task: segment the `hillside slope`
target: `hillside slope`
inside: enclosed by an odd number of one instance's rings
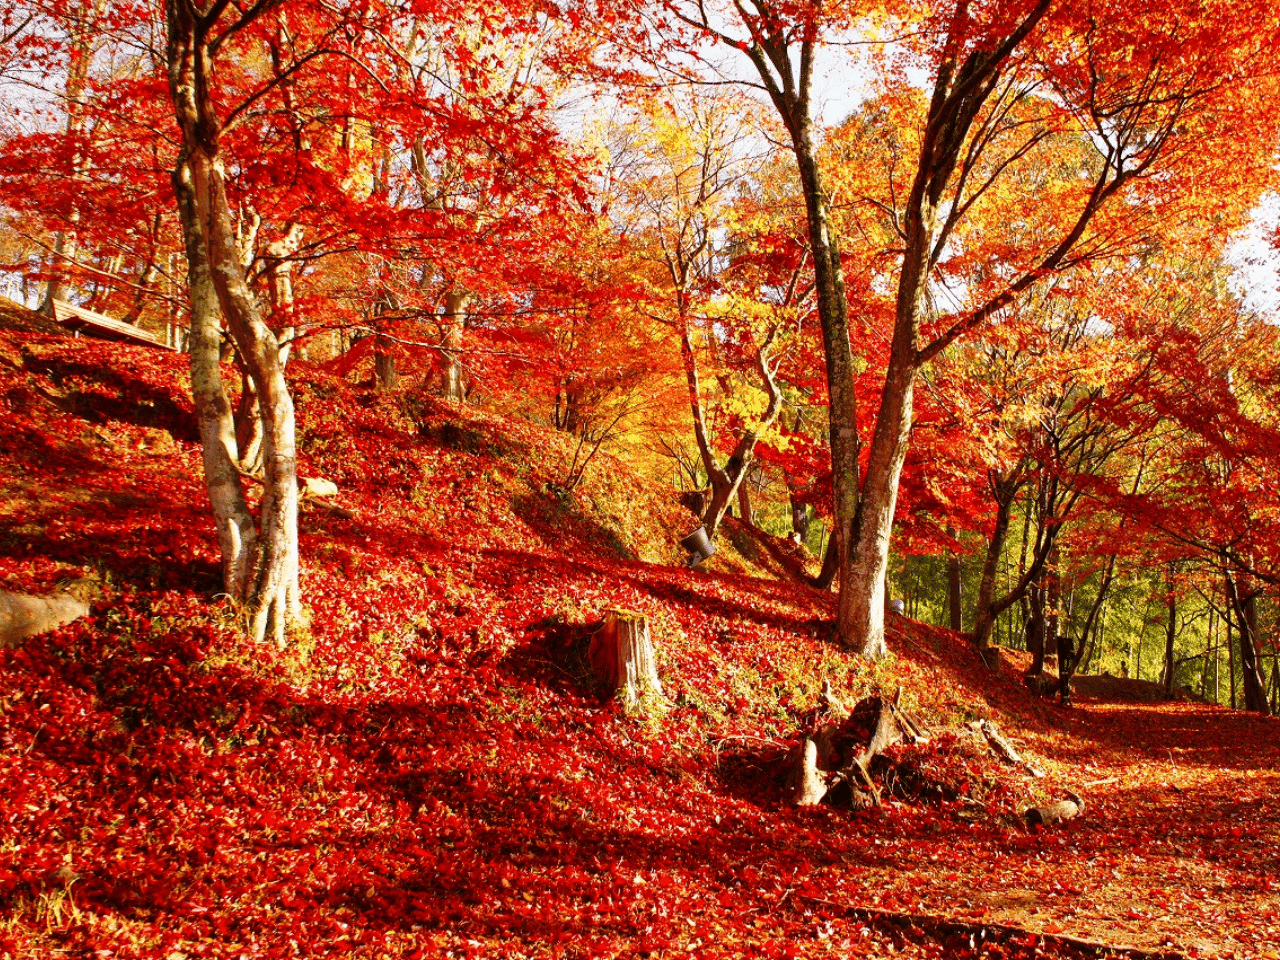
[[[340,511],[313,501],[303,514],[304,594],[311,622],[285,651],[245,645],[221,600],[213,535],[206,514],[181,357],[27,330],[0,332],[0,393],[7,408],[0,443],[0,586],[42,592],[78,580],[99,593],[90,617],[0,655],[0,957],[11,957],[594,957],[1065,957],[1129,954],[1260,957],[1280,949],[1276,896],[1280,814],[1276,723],[1203,706],[1084,702],[1072,711],[1030,699],[1013,671],[990,675],[960,637],[894,617],[889,661],[869,665],[827,642],[833,599],[782,575],[772,551],[724,552],[708,572],[683,570],[674,542],[692,523],[673,498],[609,461],[570,497],[557,493],[566,441],[534,426],[423,399],[378,396],[297,366],[302,472],[336,481]],[[827,680],[847,699],[896,689],[933,734],[896,769],[911,771],[882,807],[861,813],[786,805],[778,766]],[[581,642],[609,607],[645,613],[653,627],[668,707],[657,716],[628,716],[598,692],[582,667]],[[995,760],[964,724],[993,718],[1048,775],[1038,778]],[[1086,815],[1042,832],[1025,828],[1022,809],[1070,790],[1086,798]]]

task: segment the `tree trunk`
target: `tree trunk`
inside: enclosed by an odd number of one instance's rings
[[[304,233],[302,226],[296,223],[290,225],[284,236],[268,244],[265,249],[266,261],[266,274],[271,305],[278,326],[281,330],[281,362],[287,364],[293,341],[300,333],[293,287],[293,257],[300,248]]]
[[[1207,614],[1206,645],[1204,654],[1199,687],[1199,693],[1202,698],[1207,698],[1208,681],[1211,653],[1214,657],[1216,673],[1216,655],[1217,651],[1216,638],[1217,625],[1215,611],[1211,603]]]
[[[1103,629],[1105,603],[1114,575],[1116,557],[1113,553],[1108,559],[1107,567],[1100,581],[1098,591],[1080,633],[1080,649],[1077,655],[1077,662],[1084,665],[1081,672],[1087,673],[1091,670],[1095,651],[1100,647]]]
[[[582,428],[580,412],[581,402],[581,387],[574,375],[567,375],[556,393],[555,406],[553,416],[553,425],[557,430],[576,436]]]
[[[859,462],[861,443],[857,428],[856,370],[850,342],[847,299],[838,240],[830,219],[829,202],[817,160],[806,90],[803,104],[792,103],[788,123],[805,200],[810,246],[813,254],[818,314],[823,337],[829,401],[828,416],[834,492],[832,537],[836,573],[840,580],[836,632],[845,644],[857,648],[862,655],[876,659],[886,653],[883,630],[883,575],[874,583],[855,582],[853,540],[859,504],[861,479]]]
[[[836,631],[843,642],[868,657],[881,657],[886,651],[883,629],[883,575],[873,576],[880,563],[865,554],[863,568],[854,572],[855,554],[853,547],[861,484],[859,460],[861,444],[857,425],[856,368],[851,347],[847,298],[837,234],[831,221],[830,203],[821,174],[810,104],[813,57],[818,44],[813,32],[800,37],[793,52],[772,28],[757,27],[768,41],[744,48],[789,133],[805,203],[806,219],[813,265],[817,312],[822,333],[828,392],[828,419],[833,478],[833,538],[840,583]],[[745,23],[753,16],[738,7]]]
[[[1257,608],[1257,591],[1243,586],[1237,582],[1237,578],[1229,574],[1226,579],[1228,595],[1235,612],[1241,653],[1240,660],[1245,702],[1245,709],[1264,714],[1270,714],[1269,704],[1261,674],[1257,642],[1258,627]]]
[[[744,474],[743,481],[739,483],[738,490],[738,500],[740,516],[743,523],[749,526],[755,526],[755,518],[750,496],[750,490],[749,485]]]
[[[791,524],[793,533],[801,544],[805,541],[809,527],[810,519],[807,505],[796,502],[794,492],[790,492],[791,504]]]
[[[1060,552],[1055,542],[1052,547],[1045,567],[1043,580],[1044,586],[1044,646],[1046,650],[1054,650],[1056,655],[1061,626],[1061,578],[1059,570]]]
[[[710,494],[707,507],[702,518],[703,525],[706,529],[709,538],[713,538],[721,521],[729,511],[731,502],[735,497],[741,483],[741,468],[731,463],[725,470],[713,463],[709,474],[710,484]]]
[[[263,424],[255,383],[237,351],[234,356],[241,371],[241,387],[234,413],[237,449],[239,454],[240,471],[257,476],[262,467]]]
[[[245,497],[238,467],[239,458],[234,418],[220,370],[221,316],[210,273],[203,235],[200,231],[194,184],[184,158],[172,174],[186,248],[191,319],[189,336],[192,389],[201,439],[205,481],[222,555],[224,591],[237,603],[244,602],[250,561],[256,549],[257,532]]]
[[[1044,595],[1045,591],[1043,584],[1038,583],[1030,590],[1030,615],[1026,623],[1025,636],[1027,650],[1033,654],[1032,666],[1029,671],[1029,676],[1039,676],[1044,672],[1046,647],[1046,623]]]
[[[656,667],[655,653],[647,620],[643,615],[620,610],[608,610],[603,626],[592,638],[589,649],[589,659],[598,680],[620,699],[628,710],[648,707],[656,696],[660,702],[663,693]]]
[[[711,494],[701,520],[709,539],[713,539],[720,523],[735,497],[741,497],[740,490],[752,466],[759,435],[774,423],[781,410],[782,396],[775,379],[775,371],[770,367],[768,353],[776,334],[776,328],[756,350],[757,368],[764,388],[769,398],[768,407],[757,425],[744,429],[724,467],[720,466],[711,445],[701,393],[697,358],[693,347],[684,297],[681,292],[679,308],[680,349],[684,368],[696,443],[710,483]],[[744,506],[749,509],[748,499]]]
[[[101,35],[101,22],[107,6],[106,0],[81,0],[78,11],[73,14],[69,28],[69,55],[65,97],[67,113],[66,132],[70,138],[78,138],[85,134],[85,111],[82,101],[85,94],[89,69],[93,59],[93,41]],[[77,251],[77,230],[81,217],[78,181],[82,180],[89,171],[89,158],[78,145],[71,160],[71,182],[68,194],[72,206],[68,216],[69,227],[58,232],[55,237],[50,276],[39,312],[53,317],[53,300],[67,300],[66,265],[74,262]]]
[[[270,633],[279,644],[300,614],[297,516],[298,508],[294,407],[285,377],[279,342],[262,317],[237,255],[237,238],[226,194],[223,161],[219,150],[220,122],[213,102],[216,80],[207,24],[197,25],[195,10],[182,0],[168,0],[166,7],[168,35],[167,56],[170,88],[195,196],[197,223],[184,225],[184,230],[202,238],[212,284],[231,337],[258,395],[258,408],[263,430],[263,477],[257,529],[242,599],[249,637],[260,641]]]
[[[444,398],[459,403],[465,403],[467,394],[465,378],[460,352],[463,346],[466,320],[466,306],[470,296],[465,292],[450,290],[445,296],[442,320],[441,387]]]
[[[1076,664],[1077,652],[1073,647],[1072,640],[1068,632],[1059,632],[1055,638],[1058,663],[1058,689],[1062,705],[1071,706],[1071,682]]]
[[[947,572],[949,623],[952,630],[958,634],[963,631],[961,564],[959,554],[953,549],[949,549],[947,555]],[[947,530],[948,535],[954,539],[956,535],[954,528],[948,525]]]
[[[1053,636],[1045,629],[1043,581],[1046,577],[1046,564],[1056,549],[1057,525],[1051,525],[1042,517],[1030,565],[1023,570],[1019,578],[1001,598],[994,597],[999,560],[1008,531],[1013,503],[1022,484],[1022,476],[1020,467],[1008,475],[992,474],[989,483],[997,508],[996,520],[985,558],[975,610],[974,642],[981,650],[990,647],[993,628],[1000,614],[1024,598],[1036,583],[1040,583],[1033,606],[1039,617],[1034,636],[1042,652],[1046,638]],[[1030,616],[1024,628],[1029,644],[1032,638]],[[1024,524],[1023,563],[1026,559],[1027,531]],[[1038,674],[1043,666],[1043,659],[1033,672]]]
[[[870,457],[855,517],[847,583],[842,577],[838,622],[840,634],[847,644],[857,647],[864,656],[879,657],[887,651],[884,634],[885,581],[899,481],[907,450],[911,428],[915,376],[914,349],[915,325],[905,328],[899,323],[894,339],[880,410],[872,440]]]
[[[395,392],[398,388],[398,372],[394,342],[380,334],[375,334],[374,351],[374,376],[376,388],[382,392]]]
[[[1236,665],[1235,648],[1233,638],[1233,625],[1238,625],[1238,614],[1235,608],[1233,583],[1230,574],[1224,574],[1224,597],[1226,601],[1225,635],[1229,664],[1229,706],[1234,710],[1237,706],[1236,683]]]
[[[811,581],[811,585],[820,590],[826,590],[830,588],[838,572],[838,555],[836,539],[833,534],[828,539],[824,552],[822,568],[816,578]]]
[[[1009,478],[991,478],[991,488],[995,496],[997,509],[994,527],[989,540],[979,584],[978,596],[975,605],[975,623],[972,640],[980,649],[990,646],[992,629],[1000,612],[1019,599],[1021,594],[1011,589],[998,604],[994,595],[999,560],[1008,531],[1012,500],[1018,486]]]
[[[1167,613],[1164,680],[1166,697],[1172,697],[1175,684],[1175,649],[1177,604],[1174,592],[1174,565],[1170,563],[1167,567]]]

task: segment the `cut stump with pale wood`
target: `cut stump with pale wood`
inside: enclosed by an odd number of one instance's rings
[[[641,614],[616,609],[606,611],[603,625],[591,638],[588,654],[590,663],[597,680],[621,700],[627,709],[642,709],[663,699],[662,686],[657,672],[655,650],[647,618]]]

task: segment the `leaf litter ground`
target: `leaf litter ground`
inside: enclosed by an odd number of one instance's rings
[[[0,576],[7,588],[39,591],[88,582],[98,595],[89,618],[0,654],[0,956],[11,957],[725,957],[899,957],[1280,956],[1278,723],[1197,704],[1081,699],[1073,710],[1031,700],[1012,669],[989,674],[960,637],[896,617],[890,627],[894,658],[872,667],[826,641],[832,600],[797,583],[788,544],[725,550],[709,573],[681,570],[673,542],[690,524],[672,498],[611,462],[570,498],[555,491],[560,442],[535,426],[425,401],[386,400],[298,365],[303,471],[339,482],[342,513],[312,503],[302,518],[309,626],[286,651],[246,648],[222,605],[179,357],[33,333],[0,336],[0,383],[8,409],[0,450]],[[776,766],[827,679],[846,697],[897,690],[934,735],[912,758],[915,780],[880,809],[862,813],[787,807]],[[573,647],[610,606],[646,613],[654,626],[668,707],[654,718],[626,716],[583,678]],[[992,718],[1048,775],[1036,779],[993,758],[967,731],[970,720]],[[1069,789],[1086,798],[1086,815],[1050,829],[1027,830],[1021,811]]]

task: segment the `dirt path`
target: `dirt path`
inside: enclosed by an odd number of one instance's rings
[[[970,836],[946,830],[913,838],[916,864],[906,871],[886,870],[881,877],[890,906],[930,914],[983,919],[1036,931],[1153,950],[1171,949],[1189,956],[1272,957],[1280,952],[1280,722],[1189,704],[1138,705],[1086,701],[1060,715],[1063,734],[1043,733],[1023,737],[1064,785],[1073,784],[1087,801],[1085,816],[1039,833],[975,826]]]

